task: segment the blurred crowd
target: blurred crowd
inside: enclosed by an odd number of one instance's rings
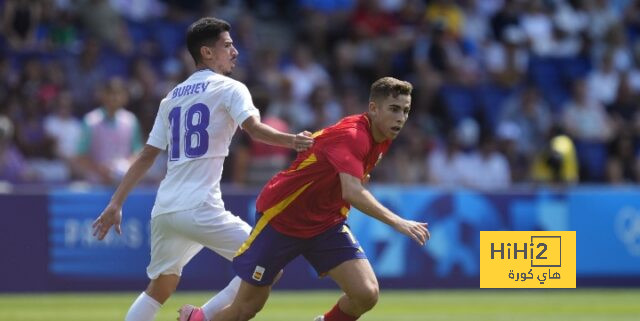
[[[240,54],[233,77],[247,84],[264,121],[283,131],[316,130],[334,123],[343,116],[366,111],[369,85],[377,78],[388,75],[412,82],[414,89],[411,117],[389,153],[373,174],[375,182],[500,190],[523,184],[634,183],[640,179],[640,0],[621,0],[211,0],[189,1],[167,0],[1,0],[0,73],[0,180],[12,183],[63,184],[79,181],[108,185],[118,182],[143,144],[152,126],[158,104],[168,91],[195,70],[184,44],[185,29],[201,16],[215,16],[231,22],[233,42]],[[223,182],[257,187],[289,163],[294,155],[290,151],[255,143],[240,133],[233,142]],[[154,185],[164,176],[166,158],[158,161],[145,180]]]

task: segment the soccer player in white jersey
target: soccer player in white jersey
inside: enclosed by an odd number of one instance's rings
[[[93,235],[102,240],[113,225],[116,233],[121,234],[122,206],[128,194],[151,166],[159,153],[166,149],[168,153],[168,168],[166,176],[160,185],[151,215],[151,260],[146,270],[151,282],[134,302],[125,317],[125,321],[140,321],[153,320],[159,308],[177,288],[183,267],[205,246],[229,260],[249,235],[251,226],[225,210],[220,191],[220,181],[224,160],[232,137],[239,124],[254,140],[304,151],[314,143],[307,131],[296,135],[280,132],[260,122],[259,114],[245,85],[226,76],[233,70],[238,55],[229,33],[230,25],[225,21],[214,18],[202,18],[191,25],[187,32],[187,47],[195,62],[198,70],[182,83],[178,85],[161,101],[153,128],[146,144],[116,190],[110,202],[93,224]],[[236,277],[219,293],[201,308],[188,307],[181,310],[180,320],[205,320],[232,302],[241,281]]]

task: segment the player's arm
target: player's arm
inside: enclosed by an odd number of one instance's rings
[[[404,219],[395,214],[380,203],[375,198],[362,184],[362,180],[344,172],[339,174],[340,179],[343,199],[362,212],[392,227],[398,231],[408,236],[423,246],[430,237],[430,234],[427,228],[428,224]]]
[[[284,133],[268,125],[261,122],[258,116],[252,115],[242,122],[241,127],[255,140],[264,143],[272,145],[295,149],[297,151],[304,151],[313,145],[313,138],[311,138],[311,133],[307,131],[302,132],[295,135],[293,134]]]
[[[121,234],[121,230],[120,226],[122,215],[121,209],[124,202],[130,192],[144,176],[162,150],[147,144],[143,148],[125,175],[112,197],[110,202],[93,224],[93,235],[102,240],[106,235],[111,227],[115,226],[116,233]]]

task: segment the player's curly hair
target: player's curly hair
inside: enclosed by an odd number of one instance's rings
[[[399,95],[411,95],[413,88],[412,84],[406,81],[404,81],[391,77],[384,77],[375,81],[372,85],[370,90],[370,94],[369,101],[375,101],[389,97],[389,96],[396,97]]]
[[[226,31],[230,31],[231,27],[229,23],[221,19],[210,17],[204,17],[191,24],[187,30],[186,37],[187,48],[196,63],[200,62],[201,57],[200,50],[201,46],[212,46],[218,39],[220,34]]]

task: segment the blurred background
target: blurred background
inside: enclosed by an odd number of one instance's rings
[[[42,0],[38,1],[2,0],[2,36],[0,40],[0,180],[12,184],[56,185],[77,182],[114,186],[149,133],[161,97],[195,70],[184,44],[185,28],[199,17],[211,15],[230,21],[231,33],[240,55],[233,77],[247,84],[266,122],[279,129],[294,132],[324,128],[346,115],[366,111],[369,85],[377,78],[388,75],[410,81],[415,87],[410,121],[374,176],[376,182],[471,188],[490,192],[521,185],[600,183],[620,185],[639,181],[640,100],[640,2],[628,0],[512,0],[358,0],[196,1]],[[288,151],[256,144],[237,134],[223,180],[238,186],[260,186],[293,157]],[[120,136],[96,130],[103,116],[96,109],[119,115]],[[147,184],[156,184],[163,178],[163,159],[147,178]]]
[[[640,286],[640,136],[640,0],[193,0],[0,0],[0,217],[0,249],[5,263],[0,264],[0,291],[141,290],[147,282],[144,269],[148,261],[148,219],[158,182],[164,177],[166,157],[161,157],[126,204],[122,236],[109,235],[104,243],[91,237],[91,221],[98,215],[150,131],[161,98],[196,69],[183,43],[186,27],[201,16],[216,16],[232,23],[231,34],[240,56],[232,77],[247,84],[265,123],[284,131],[316,130],[332,124],[343,116],[366,111],[369,85],[380,76],[392,76],[412,82],[414,89],[410,119],[390,151],[372,175],[372,191],[386,206],[406,217],[430,222],[432,241],[422,248],[355,210],[348,220],[369,256],[384,288],[478,288],[480,230],[577,230],[577,286]],[[260,186],[295,157],[290,151],[254,143],[240,130],[235,136],[223,175],[224,197],[228,209],[253,223],[253,204]],[[232,276],[229,264],[207,252],[199,255],[185,271],[183,289],[220,289]],[[296,261],[277,287],[292,289],[333,288],[332,282],[317,279],[305,263]]]

